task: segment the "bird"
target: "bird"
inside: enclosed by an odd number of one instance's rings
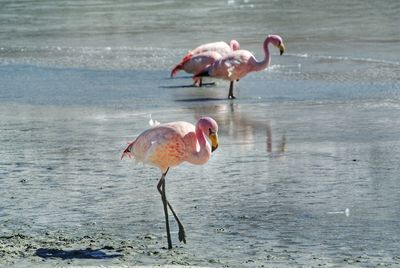
[[[230,81],[228,99],[235,99],[233,92],[233,84],[235,80],[238,81],[247,74],[251,72],[264,70],[266,68],[270,65],[271,59],[269,48],[269,44],[271,44],[279,49],[281,56],[285,51],[285,47],[282,38],[278,35],[268,35],[263,44],[264,53],[265,55],[263,60],[259,61],[255,58],[253,54],[247,50],[236,50],[231,52],[217,60],[212,64],[206,67],[198,73],[193,76],[193,80],[197,83],[201,77],[209,76],[210,77],[218,78]]]
[[[187,53],[184,57],[184,58],[189,54],[193,55],[202,53],[206,51],[216,51],[221,54],[223,55],[230,52],[231,51],[239,50],[240,49],[240,45],[238,41],[233,39],[234,40],[231,40],[229,45],[226,43],[222,41],[204,44],[199,46],[192,50]]]
[[[223,41],[211,43],[203,44],[192,50],[188,52],[176,66],[172,69],[171,73],[171,77],[174,77],[181,69],[188,73],[196,74],[215,61],[225,55],[233,51],[240,49],[239,43],[235,40],[231,40],[229,45]],[[200,78],[200,86],[202,84]]]
[[[218,125],[216,121],[210,117],[205,116],[200,118],[195,125],[184,121],[180,121],[161,124],[156,125],[144,131],[132,142],[127,147],[122,153],[121,160],[126,156],[130,158],[134,157],[137,162],[142,162],[159,168],[161,172],[161,177],[157,185],[163,204],[165,220],[167,236],[168,249],[172,249],[172,245],[168,217],[168,208],[170,209],[179,227],[178,237],[180,242],[186,243],[186,236],[184,228],[181,222],[166,197],[165,182],[165,178],[170,168],[177,166],[186,161],[193,164],[200,165],[204,164],[209,160],[211,153],[218,148]],[[207,139],[212,143],[210,145]]]
[[[188,73],[195,74],[196,74],[214,62],[222,57],[221,54],[215,51],[208,51],[197,54],[196,54],[189,57],[184,60],[173,69],[171,73],[171,77],[175,76],[176,74],[179,70],[183,70]],[[202,80],[200,79],[197,85],[201,87],[202,85]]]

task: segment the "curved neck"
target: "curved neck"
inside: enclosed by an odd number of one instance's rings
[[[271,59],[269,49],[268,47],[270,43],[270,39],[268,36],[264,42],[263,46],[264,52],[264,59],[261,61],[256,61],[256,63],[254,67],[254,71],[260,71],[266,68],[270,65]]]
[[[196,136],[198,144],[199,144],[200,150],[194,152],[189,156],[188,161],[189,162],[193,164],[203,164],[209,160],[211,153],[211,148],[204,136],[204,134],[202,130],[196,124]]]

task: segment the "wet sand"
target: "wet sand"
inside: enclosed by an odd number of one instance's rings
[[[224,82],[202,89],[180,86],[191,82],[189,78],[167,79],[167,72],[77,70],[19,66],[2,67],[19,79],[3,78],[3,82],[12,88],[13,102],[4,102],[0,108],[1,120],[1,151],[0,266],[121,266],[186,265],[211,267],[364,266],[398,266],[400,261],[399,248],[398,194],[399,128],[399,101],[395,83],[337,83],[309,80],[282,80],[266,79],[263,73],[241,81],[238,86],[238,100],[226,100],[227,86]],[[202,166],[183,165],[170,171],[167,178],[167,194],[186,228],[188,245],[177,242],[177,226],[171,221],[174,250],[166,250],[165,228],[161,202],[156,187],[160,175],[157,169],[135,165],[129,160],[120,161],[121,153],[126,144],[149,125],[150,116],[160,122],[183,120],[193,122],[204,114],[214,117],[220,125],[220,146],[207,164]],[[115,77],[121,78],[111,95],[108,86],[115,83]],[[29,84],[21,95],[21,84]],[[98,79],[103,79],[101,84],[93,83]],[[84,97],[78,92],[85,88]],[[55,92],[51,100],[45,98]]]
[[[372,254],[360,253],[360,255],[344,254],[340,256],[333,263],[331,258],[312,252],[302,254],[277,247],[272,247],[257,254],[248,255],[244,260],[234,262],[215,258],[204,258],[190,252],[183,246],[175,246],[171,251],[161,244],[165,243],[165,237],[157,237],[150,234],[139,236],[132,240],[120,239],[115,239],[112,235],[102,232],[92,235],[86,235],[82,237],[72,237],[62,232],[56,232],[32,236],[28,236],[18,233],[0,237],[0,253],[1,259],[0,266],[5,267],[138,267],[261,267],[298,267],[302,266],[315,267],[366,267],[397,267],[400,263],[400,255],[386,256],[379,254]]]
[[[299,4],[289,1],[240,0],[191,2],[171,1],[99,1],[43,0],[39,1],[2,1],[0,11],[0,180],[0,267],[120,267],[135,266],[268,267],[398,267],[400,260],[399,166],[400,160],[400,65],[399,0],[314,1],[304,0]],[[171,220],[173,250],[166,250],[165,226],[162,205],[156,187],[160,174],[157,169],[141,166],[120,157],[127,143],[149,126],[150,116],[160,122],[184,120],[194,123],[200,115],[213,116],[219,123],[220,146],[205,166],[184,164],[168,172],[167,195],[186,228],[187,244],[178,244],[177,225]],[[236,101],[227,100],[228,82],[207,80],[214,84],[200,89],[191,86],[193,82],[187,74],[180,73],[175,79],[170,79],[170,70],[189,49],[208,42],[236,40],[259,59],[263,58],[262,43],[269,33],[283,36],[287,51],[282,57],[272,49],[272,63],[268,70],[248,75],[235,85]]]

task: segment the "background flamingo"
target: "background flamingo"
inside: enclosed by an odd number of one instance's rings
[[[171,73],[171,77],[174,77],[181,69],[188,73],[196,74],[212,63],[216,60],[227,54],[240,48],[239,43],[235,40],[231,40],[229,45],[224,42],[216,42],[212,43],[204,44],[188,52],[176,66],[172,69]],[[201,85],[201,79],[200,81],[200,87]]]
[[[239,50],[240,48],[239,42],[235,40],[231,40],[229,45],[226,43],[222,41],[219,42],[209,43],[201,45],[194,49],[188,52],[184,57],[188,56],[189,54],[194,55],[202,53],[208,51],[215,51],[221,54],[222,56],[232,51]]]
[[[237,81],[246,75],[251,72],[263,70],[269,66],[271,59],[269,49],[268,47],[270,43],[280,49],[280,56],[284,53],[285,49],[282,38],[277,35],[269,35],[265,40],[263,46],[265,56],[263,60],[259,61],[258,62],[252,53],[246,50],[239,50],[233,51],[217,60],[211,65],[201,71],[193,77],[196,84],[199,80],[202,76],[207,76],[229,80],[230,82],[228,99],[234,99],[233,92],[233,81]]]
[[[173,77],[179,70],[183,70],[188,73],[196,74],[198,73],[211,64],[222,57],[221,54],[215,51],[208,51],[197,54],[196,54],[187,58],[187,59],[183,61],[174,68],[171,73],[171,77]],[[202,86],[202,81],[200,78],[199,82],[199,86]]]
[[[125,156],[134,157],[137,161],[149,164],[158,167],[161,171],[162,175],[158,183],[157,188],[161,196],[164,208],[167,235],[168,249],[172,249],[168,216],[168,206],[179,226],[179,241],[186,243],[185,232],[183,226],[166,197],[165,186],[165,177],[170,167],[176,166],[185,161],[198,165],[206,163],[209,159],[211,154],[218,146],[218,126],[214,119],[207,117],[203,117],[198,120],[195,126],[189,123],[183,121],[160,124],[141,133],[123,152],[121,159]],[[211,140],[211,148],[205,137],[206,136]]]

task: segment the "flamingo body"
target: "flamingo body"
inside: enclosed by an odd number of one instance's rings
[[[183,70],[188,73],[195,74],[196,74],[202,70],[209,65],[213,63],[217,60],[222,57],[221,54],[215,51],[207,51],[197,54],[196,54],[190,57],[188,57],[184,60],[176,67],[172,70],[172,72],[171,76],[175,76],[176,74],[179,70]]]
[[[208,71],[208,75],[212,77],[220,78],[231,81],[238,80],[240,79],[250,72],[253,71],[252,66],[255,66],[256,60],[250,52],[246,50],[238,50],[234,52],[236,53],[231,53],[226,56],[215,62],[215,64],[211,65]]]
[[[211,117],[204,117],[199,119],[195,126],[192,124],[183,121],[160,124],[142,132],[124,151],[121,157],[122,160],[125,156],[133,157],[138,161],[157,167],[161,170],[162,175],[157,187],[162,197],[167,231],[168,248],[171,249],[172,245],[170,236],[168,216],[168,206],[174,216],[179,226],[179,240],[186,243],[184,228],[169,202],[166,200],[165,185],[165,177],[170,167],[176,166],[185,161],[198,165],[206,163],[209,159],[211,154],[218,146],[218,125]],[[211,145],[208,143],[206,137],[210,139]]]
[[[182,58],[181,62],[174,67],[171,72],[171,77],[173,77],[181,70],[191,73],[195,74],[210,64],[212,64],[214,61],[231,52],[239,49],[240,47],[239,43],[235,40],[231,40],[230,45],[222,41],[218,42],[203,44],[194,49],[190,51]]]
[[[238,42],[235,40],[231,40],[229,45],[226,43],[222,41],[218,42],[209,43],[201,45],[194,49],[190,51],[187,55],[189,54],[194,55],[206,52],[207,51],[215,51],[222,55],[223,56],[228,53],[232,51],[238,50],[240,46]]]
[[[193,78],[196,84],[201,77],[206,76],[227,80],[231,82],[228,98],[235,98],[233,95],[233,82],[238,80],[245,76],[251,72],[263,70],[269,66],[271,60],[269,48],[269,43],[280,49],[281,56],[284,53],[285,49],[282,38],[277,35],[269,35],[265,40],[263,46],[265,56],[263,60],[259,61],[256,59],[252,53],[246,50],[239,50],[233,51],[217,60],[212,64],[206,67],[194,76]]]

